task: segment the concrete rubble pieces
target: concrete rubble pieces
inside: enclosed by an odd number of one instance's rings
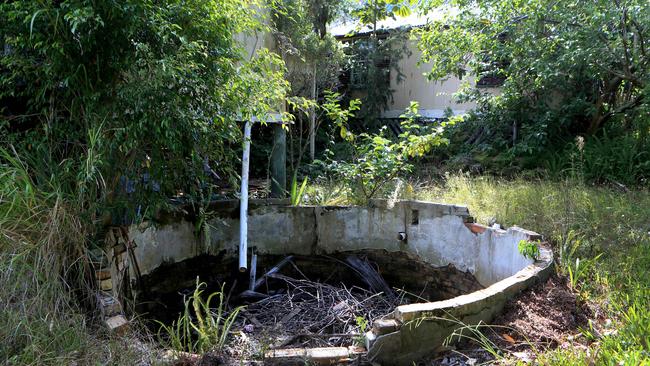
[[[265,353],[265,358],[272,363],[279,362],[284,365],[289,364],[304,365],[307,360],[309,364],[322,365],[334,365],[354,361],[360,355],[364,354],[366,350],[362,347],[354,346],[349,347],[332,347],[310,348],[293,348],[270,350]]]

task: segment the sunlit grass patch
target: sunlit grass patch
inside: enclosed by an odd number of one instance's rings
[[[635,365],[648,363],[650,359],[650,265],[650,192],[643,190],[624,192],[601,187],[588,186],[573,181],[551,182],[540,180],[503,180],[490,177],[471,178],[463,175],[449,176],[444,184],[433,184],[418,191],[417,198],[468,205],[472,214],[481,222],[490,224],[496,222],[506,226],[517,225],[543,234],[550,240],[556,254],[558,273],[569,277],[571,286],[579,295],[578,300],[591,303],[604,311],[595,321],[597,329],[589,342],[591,346],[587,351],[571,347],[542,352],[538,362],[545,364],[616,364]]]

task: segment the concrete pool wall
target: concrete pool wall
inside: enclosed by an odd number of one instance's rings
[[[505,230],[490,228],[474,223],[467,208],[462,206],[416,201],[396,201],[374,200],[368,207],[346,206],[289,206],[285,201],[271,200],[251,200],[249,209],[248,244],[260,254],[281,255],[285,254],[312,255],[372,249],[409,253],[434,267],[453,266],[460,271],[471,273],[484,289],[443,301],[399,306],[387,318],[376,321],[373,328],[365,335],[369,357],[384,364],[404,364],[435,351],[460,323],[476,324],[480,321],[489,321],[500,312],[507,299],[550,273],[552,258],[551,251],[540,246],[540,254],[536,261],[525,257],[517,250],[520,240],[535,241],[541,240],[541,235],[516,227]],[[109,257],[115,258],[110,272],[115,280],[113,292],[118,295],[126,280],[133,282],[164,264],[179,262],[203,254],[237,256],[239,236],[238,201],[222,201],[214,204],[208,223],[209,230],[196,230],[195,223],[182,218],[176,218],[164,224],[144,223],[128,227],[128,236],[132,250],[119,253],[109,253]],[[442,320],[453,316],[457,321]]]

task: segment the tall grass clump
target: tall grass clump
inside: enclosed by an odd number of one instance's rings
[[[87,272],[89,265],[86,253],[86,229],[81,221],[73,204],[51,183],[46,192],[36,185],[26,165],[13,154],[3,150],[0,156],[0,362],[10,365],[46,365],[107,363],[116,364],[131,364],[135,355],[125,346],[110,340],[102,340],[79,305],[84,300],[85,286],[89,286]]]
[[[624,134],[619,136],[610,136],[606,133],[602,136],[592,136],[588,138],[578,137],[574,143],[569,143],[563,151],[550,152],[543,164],[548,175],[557,180],[568,178],[588,182],[635,186],[643,185],[650,177],[650,140],[645,133]],[[640,126],[638,130],[643,131],[648,128]]]

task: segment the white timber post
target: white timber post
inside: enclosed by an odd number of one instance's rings
[[[244,131],[244,139],[242,163],[241,183],[240,202],[240,232],[239,255],[239,268],[240,272],[244,272],[248,269],[247,260],[247,236],[248,196],[248,185],[249,175],[250,153],[250,149],[252,121],[246,121]]]
[[[315,158],[315,130],[316,108],[312,107],[310,112],[309,137],[309,142],[310,158],[313,162]],[[318,65],[314,64],[313,72],[312,87],[312,98],[315,103],[317,98],[316,89],[316,80],[317,66]]]

